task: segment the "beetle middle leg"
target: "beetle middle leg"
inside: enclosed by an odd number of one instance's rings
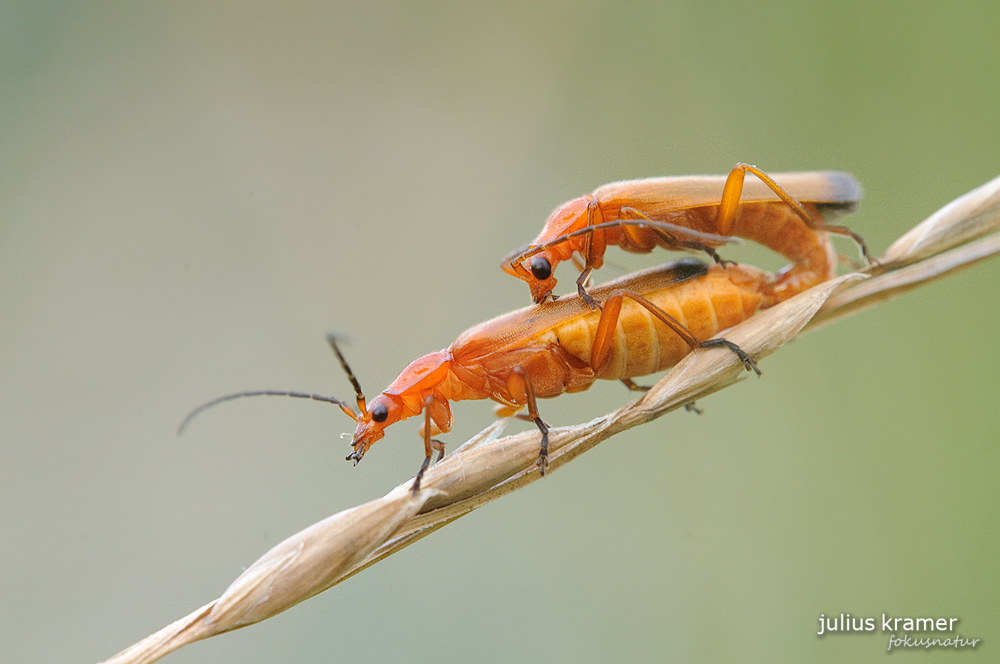
[[[512,369],[513,374],[519,378],[524,387],[524,392],[526,397],[528,410],[528,417],[539,429],[541,433],[541,443],[538,461],[536,463],[540,470],[540,475],[544,476],[548,462],[547,458],[548,452],[548,426],[540,417],[538,413],[534,389],[530,377],[523,367],[519,365]]]
[[[432,424],[431,411],[431,407],[434,403],[434,398],[431,396],[427,396],[424,401],[425,421],[421,429],[421,434],[424,440],[425,452],[425,458],[415,478],[412,489],[413,494],[418,494],[421,480],[425,472],[430,465],[432,456],[432,450],[438,451],[439,453],[435,463],[440,462],[445,454],[445,445],[440,441],[431,438]]]
[[[629,390],[633,391],[646,392],[650,390],[652,386],[643,386],[637,384],[629,378],[621,379],[620,380]],[[685,410],[699,415],[703,414],[703,410],[697,407],[696,402],[692,401],[684,405]]]
[[[650,390],[652,386],[642,386],[637,384],[629,378],[625,378],[620,380],[629,390],[633,391],[646,392]]]

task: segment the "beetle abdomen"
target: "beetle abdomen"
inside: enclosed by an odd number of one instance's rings
[[[769,279],[762,271],[745,266],[732,266],[725,268],[713,266],[706,275],[666,288],[644,293],[647,299],[690,331],[698,341],[704,341],[753,315],[764,301],[763,291]],[[691,346],[673,330],[654,316],[647,308],[625,296],[608,357],[595,373],[600,379],[624,379],[653,373],[673,366],[692,350]],[[590,361],[599,313],[557,328],[557,333],[563,346],[581,360]]]

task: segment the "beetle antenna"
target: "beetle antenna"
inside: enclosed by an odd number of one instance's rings
[[[327,333],[327,340],[339,360],[341,365],[353,387],[355,391],[357,403],[362,416],[367,417],[368,413],[366,406],[366,400],[359,383],[338,347],[336,337],[333,333]]]
[[[539,245],[526,245],[510,253],[504,260],[511,262],[520,262],[547,249],[557,246],[575,238],[592,234],[598,230],[624,226],[648,227],[665,234],[680,245],[693,250],[711,250],[710,246],[703,243],[728,244],[743,244],[743,240],[737,237],[714,234],[695,230],[667,222],[656,221],[647,218],[622,219],[590,225],[559,236]]]
[[[177,429],[177,435],[181,435],[194,417],[204,411],[216,405],[243,397],[266,396],[282,396],[309,399],[338,405],[344,412],[356,422],[359,418],[353,411],[349,404],[333,397],[294,391],[262,390],[255,390],[236,393],[223,396],[204,403],[193,410],[186,416]]]

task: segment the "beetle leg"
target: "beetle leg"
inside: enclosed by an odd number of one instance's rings
[[[548,462],[547,458],[548,452],[548,426],[540,417],[538,413],[536,400],[533,386],[530,377],[520,365],[513,367],[513,373],[520,378],[523,383],[527,402],[528,411],[528,415],[526,419],[530,419],[539,429],[542,435],[539,458],[536,464],[540,470],[540,475],[544,476]]]
[[[511,407],[501,406],[494,409],[498,416],[511,417],[527,422],[534,423],[534,418],[527,414],[519,411],[524,407],[522,406],[515,406]],[[506,411],[510,415],[501,415],[499,414]]]
[[[701,342],[682,324],[676,319],[639,294],[625,289],[615,289],[606,300],[599,320],[591,353],[591,368],[597,372],[609,356],[616,326],[619,318],[624,297],[628,297],[642,306],[682,338],[692,349],[705,348],[726,347],[735,353],[748,371],[753,370],[759,377],[761,373],[754,359],[736,344],[725,339],[711,339]]]
[[[594,268],[602,265],[604,252],[607,246],[606,238],[604,229],[609,225],[605,223],[603,212],[598,201],[592,197],[587,206],[587,221],[586,226],[578,231],[541,246],[547,246],[560,243],[579,234],[583,234],[583,246],[579,251],[582,257],[582,263],[577,259],[575,250],[571,258],[574,264],[582,272],[576,281],[579,295],[592,310],[596,310],[601,307],[594,298],[589,295],[586,284]],[[557,296],[551,296],[554,301]]]
[[[588,292],[586,288],[586,283],[592,274],[593,268],[588,265],[581,273],[577,279],[576,282],[579,295],[583,300],[592,310],[596,310],[600,309],[600,305]]]
[[[848,256],[846,256],[838,252],[837,257],[838,263],[845,266],[852,271],[861,271],[865,266],[861,265],[858,261]]]
[[[432,455],[432,447],[436,448],[435,443],[440,444],[441,456],[443,456],[443,445],[431,440],[431,410],[434,400],[432,396],[427,396],[424,400],[425,420],[422,433],[424,439],[425,457],[413,483],[412,492],[415,496],[419,491],[421,480],[431,461]]]
[[[762,373],[757,366],[756,361],[751,357],[736,344],[723,338],[710,339],[700,343],[700,347],[704,348],[723,347],[727,348],[736,354],[748,371],[753,370],[759,377]]]
[[[441,441],[434,439],[430,439],[431,447],[439,452],[438,456],[434,463],[439,463],[443,458],[445,454],[445,445]]]
[[[644,386],[636,384],[629,377],[624,379],[620,379],[623,384],[630,390],[634,391],[645,392],[651,389],[651,386]],[[703,410],[697,407],[696,402],[692,402],[685,404],[684,408],[689,412],[693,412],[699,415],[703,414]]]
[[[621,379],[621,381],[629,390],[634,391],[645,392],[651,389],[651,386],[642,386],[635,383],[629,378]]]
[[[592,228],[599,225],[605,221],[603,213],[599,203],[596,199],[592,199],[588,204],[587,213],[587,228],[591,228],[593,232],[587,233],[584,240],[584,247],[581,252],[585,259],[585,266],[591,268],[595,265],[599,267],[606,249],[606,239],[602,231],[600,236],[597,235],[597,231]]]
[[[499,403],[494,405],[493,410],[496,417],[500,418],[517,417],[522,406],[517,405],[511,406]]]
[[[737,163],[730,173],[725,184],[718,214],[716,228],[720,234],[728,235],[737,213],[746,172],[750,172],[763,182],[802,219],[809,228],[850,237],[858,244],[865,259],[869,264],[878,264],[870,254],[865,241],[859,234],[844,226],[830,225],[814,219],[799,201],[794,198],[769,176],[755,166],[743,163]]]

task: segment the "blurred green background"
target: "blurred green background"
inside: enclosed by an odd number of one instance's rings
[[[465,327],[527,303],[527,290],[497,267],[504,254],[534,237],[551,208],[611,180],[655,175],[724,172],[742,160],[770,171],[840,169],[855,173],[866,190],[861,210],[848,221],[877,252],[933,210],[1000,173],[1000,6],[995,3],[405,3],[0,3],[0,467],[0,637],[7,662],[101,660],[212,599],[266,549],[315,520],[383,493],[415,472],[422,453],[415,420],[397,425],[356,469],[343,460],[353,425],[334,407],[277,399],[232,403],[206,414],[180,439],[174,429],[189,408],[225,392],[269,386],[350,396],[350,389],[322,337],[330,328],[351,336],[348,357],[369,396],[384,388],[411,359],[448,344]],[[994,260],[801,339],[761,364],[765,374],[703,401],[703,417],[678,412],[617,437],[544,481],[483,509],[330,591],[264,624],[187,647],[166,662],[602,661],[869,661],[885,656],[887,633],[816,636],[819,615],[959,617],[958,633],[984,640],[975,652],[933,651],[919,657],[995,659],[1000,627],[999,353],[1000,263]],[[633,398],[619,383],[541,403],[547,422],[562,425],[588,420]],[[489,402],[458,403],[452,447],[492,421]],[[603,279],[668,258],[610,252]]]

